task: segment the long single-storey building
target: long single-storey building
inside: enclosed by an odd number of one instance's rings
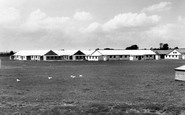
[[[22,50],[16,53],[12,56],[10,56],[10,59],[13,60],[32,60],[41,61],[39,60],[48,61],[80,61],[87,60],[86,58],[87,56],[92,54],[95,51],[93,50]]]
[[[152,60],[156,59],[156,53],[151,50],[98,50],[94,51],[91,55],[90,54],[87,58],[88,61],[101,61],[116,60]]]
[[[44,60],[44,55],[48,53],[50,50],[22,50],[16,53],[12,56],[10,56],[10,59],[15,60],[35,60],[39,61],[40,60]]]

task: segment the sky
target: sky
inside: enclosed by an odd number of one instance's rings
[[[0,51],[9,51],[52,49],[84,49],[107,48],[124,49],[129,46],[136,44],[138,45],[140,49],[146,48],[148,49],[152,47],[154,48],[159,47],[159,43],[168,43],[170,48],[176,47],[185,48],[185,0],[0,0]]]

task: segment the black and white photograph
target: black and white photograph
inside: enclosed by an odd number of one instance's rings
[[[0,115],[185,115],[185,0],[0,0]]]

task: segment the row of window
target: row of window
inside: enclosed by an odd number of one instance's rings
[[[177,54],[177,52],[173,52],[173,54]]]
[[[61,59],[61,57],[57,56],[47,56],[47,60],[49,60],[52,59],[50,60],[55,59]]]
[[[178,55],[169,55],[165,57],[170,57],[168,58],[173,57],[173,58],[176,57],[177,59]]]
[[[31,56],[31,58],[39,58],[39,56]]]
[[[98,56],[89,56],[89,59],[98,59]]]
[[[89,59],[97,59],[98,58],[98,56],[89,56]],[[128,58],[129,56],[128,55],[123,56],[123,55],[119,56],[119,58],[123,58],[124,57],[124,58]],[[113,55],[109,56],[109,58],[116,58],[116,56],[113,56]],[[146,55],[146,57],[154,57],[152,55]],[[144,58],[144,56],[136,56],[136,58],[142,57],[141,58]],[[117,56],[118,57],[118,56]]]
[[[117,55],[117,59],[118,58],[124,58],[122,57],[127,58],[130,57],[128,55],[122,56],[124,55],[120,55],[119,57]],[[116,56],[112,55],[110,56],[108,57],[110,58],[116,58]]]

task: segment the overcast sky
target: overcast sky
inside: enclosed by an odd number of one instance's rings
[[[111,47],[112,48],[125,48],[130,45],[137,44],[141,48],[159,47],[159,43],[168,43],[170,47],[185,47],[185,0],[0,0],[0,51],[8,51],[12,50],[16,51],[26,49],[26,50],[39,49],[87,49]]]

